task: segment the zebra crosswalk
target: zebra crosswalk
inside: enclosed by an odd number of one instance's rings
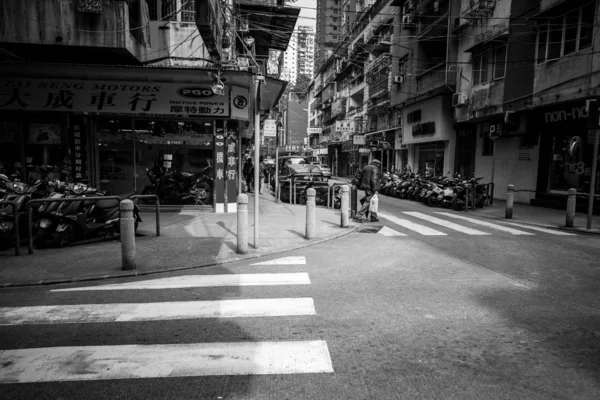
[[[156,344],[133,345],[129,343],[105,345],[83,345],[46,347],[0,350],[0,384],[17,383],[187,377],[235,375],[334,373],[333,365],[326,340],[273,340],[266,340],[184,343],[164,343],[158,339]],[[213,299],[209,300],[116,303],[110,302],[67,305],[40,305],[16,307],[0,307],[0,329],[9,326],[15,329],[34,329],[39,325],[81,324],[100,323],[98,330],[108,332],[117,324],[169,321],[176,325],[177,320],[222,319],[270,318],[270,324],[277,324],[277,317],[314,317],[316,312],[313,298],[304,296],[280,298],[270,298]],[[98,291],[125,291],[129,299],[157,289],[174,291],[183,290],[189,295],[190,291],[223,287],[260,286],[263,294],[276,286],[295,285],[300,289],[312,283],[307,272],[285,273],[192,275],[50,290],[51,295],[79,295],[82,300]],[[281,260],[282,265],[306,264],[303,258]],[[279,265],[276,261],[265,265]]]
[[[447,230],[470,236],[486,236],[493,235],[493,231],[506,233],[517,236],[533,236],[540,232],[550,235],[563,236],[576,236],[576,234],[559,230],[551,229],[529,225],[505,221],[495,223],[474,218],[459,214],[448,212],[435,212],[434,215],[419,212],[407,211],[398,216],[382,212],[378,212],[378,217],[382,218],[406,230],[406,232],[399,232],[388,227],[377,233],[387,236],[408,236],[407,232],[425,236],[446,236],[449,234],[439,229]],[[435,228],[430,226],[430,224],[435,226]]]

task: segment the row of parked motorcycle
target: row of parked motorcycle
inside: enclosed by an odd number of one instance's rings
[[[183,204],[190,203],[196,205],[212,205],[213,201],[213,166],[208,166],[197,172],[193,173],[178,171],[155,164],[153,168],[146,169],[147,175],[151,183],[142,189],[142,194],[154,194],[158,196],[161,203],[168,204]]]
[[[67,181],[46,178],[27,183],[21,181],[17,175],[0,174],[0,200],[16,203],[16,211],[11,204],[0,203],[0,248],[6,248],[13,245],[15,235],[14,212],[17,213],[19,225],[19,236],[21,240],[27,238],[28,232],[28,204],[31,200],[38,199],[58,200],[34,204],[32,208],[33,219],[32,230],[34,237],[34,245],[39,248],[47,246],[65,246],[69,243],[99,237],[115,236],[120,230],[120,219],[119,200],[109,198],[97,200],[85,200],[86,197],[104,197],[106,193],[83,183],[70,182],[67,175]],[[134,211],[136,231],[141,218],[136,204]],[[130,198],[134,193],[120,196],[120,200]],[[71,198],[78,198],[82,200],[66,201],[59,201]]]
[[[487,186],[479,183],[484,178],[462,178],[459,173],[452,176],[430,177],[426,178],[420,174],[416,174],[409,169],[402,171],[385,172],[382,177],[381,194],[398,198],[418,201],[433,207],[451,208],[457,211],[465,210],[467,206],[467,196],[469,208],[473,205],[480,208],[488,204],[489,198]]]

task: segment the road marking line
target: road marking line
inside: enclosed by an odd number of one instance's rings
[[[189,275],[124,283],[103,285],[51,290],[51,292],[84,291],[115,290],[130,290],[137,289],[141,290],[154,289],[165,289],[199,287],[251,286],[297,285],[311,284],[308,273],[262,273],[260,274],[228,274],[206,275]]]
[[[148,378],[241,375],[297,374],[310,373],[334,373],[327,343],[323,340],[312,341],[256,342],[205,343],[181,344],[96,346],[55,347],[9,350],[0,351],[0,357],[4,365],[0,370],[0,384],[16,383]]]
[[[562,231],[549,229],[535,226],[533,226],[522,224],[511,222],[504,222],[507,224],[524,228],[542,232],[554,235],[567,236],[578,236],[575,234]]]
[[[465,220],[471,223],[478,225],[485,226],[489,228],[510,233],[514,235],[536,235],[529,232],[526,232],[519,230],[496,224],[491,223],[472,218],[465,217],[461,215],[454,214],[445,212],[435,212],[438,214],[457,219]]]
[[[305,257],[301,256],[293,256],[289,257],[285,257],[273,260],[260,262],[251,264],[249,264],[253,266],[262,265],[305,265],[306,261]]]
[[[492,235],[488,233],[473,229],[460,225],[454,223],[443,219],[438,218],[418,212],[405,212],[403,213],[417,218],[422,219],[435,224],[470,235]]]
[[[446,236],[446,233],[441,232],[427,227],[422,225],[417,224],[408,220],[402,219],[397,218],[391,215],[384,213],[378,212],[378,216],[386,219],[395,224],[416,232],[423,235],[428,236]]]
[[[313,298],[281,298],[277,299],[253,299],[233,300],[165,302],[149,303],[125,303],[41,306],[17,307],[0,307],[0,325],[56,324],[61,323],[92,323],[115,322],[171,320],[205,318],[271,317],[280,316],[295,316],[316,315]]]
[[[384,227],[376,233],[389,237],[403,236],[407,236],[406,234],[399,232],[390,228],[386,226],[384,226]]]

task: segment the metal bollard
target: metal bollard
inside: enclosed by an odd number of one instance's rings
[[[351,204],[350,209],[351,207],[350,218],[354,218],[358,210],[358,205],[357,207],[358,201],[358,189],[355,185],[351,185]]]
[[[507,196],[506,205],[505,218],[508,219],[512,219],[513,215],[514,199],[514,185],[510,184],[509,183],[507,190]]]
[[[349,193],[350,189],[348,185],[342,185],[341,190],[341,221],[340,226],[347,229],[349,220]]]
[[[315,227],[316,205],[316,190],[312,188],[307,190],[306,213],[306,230],[305,235],[306,239],[313,239],[315,235]]]
[[[135,218],[133,213],[134,207],[134,203],[130,200],[124,200],[120,202],[120,234],[122,258],[122,270],[133,270],[137,269],[136,261],[135,226]]]
[[[237,198],[237,254],[248,254],[248,196],[245,194],[239,194]]]
[[[577,189],[572,188],[568,190],[567,210],[566,213],[566,227],[574,227],[574,221],[576,209],[576,201]]]

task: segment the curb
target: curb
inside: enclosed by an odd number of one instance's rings
[[[50,280],[42,280],[37,282],[19,283],[12,283],[0,284],[0,289],[6,288],[21,287],[41,286],[71,283],[97,281],[107,279],[121,278],[141,276],[163,273],[187,270],[209,267],[252,259],[257,259],[263,257],[267,257],[312,246],[342,237],[355,232],[361,227],[359,226],[351,226],[345,231],[337,235],[316,240],[294,247],[287,249],[281,250],[266,254],[250,254],[230,259],[226,259],[219,261],[210,262],[194,266],[186,267],[165,268],[160,270],[146,271],[144,272],[136,271],[125,273],[119,273],[81,278],[60,279]]]

